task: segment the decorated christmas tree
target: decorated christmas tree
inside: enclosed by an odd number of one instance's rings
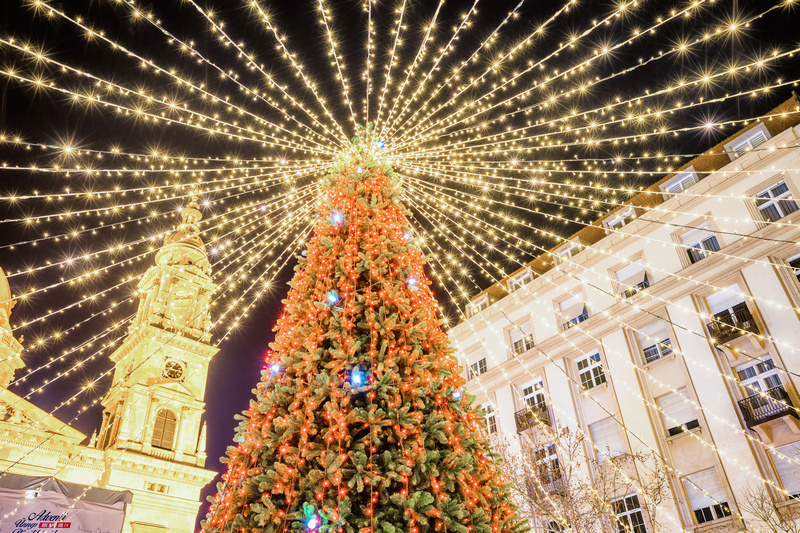
[[[283,313],[278,322],[271,357],[249,409],[242,415],[236,438],[238,445],[227,450],[228,466],[203,526],[205,532],[242,532],[325,531],[364,533],[448,531],[467,533],[504,533],[523,529],[487,438],[482,416],[461,393],[463,381],[424,270],[425,260],[413,235],[401,197],[400,179],[381,157],[382,143],[365,141],[371,132],[365,131],[327,175],[314,232],[296,270]]]

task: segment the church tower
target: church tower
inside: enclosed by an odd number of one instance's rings
[[[0,388],[7,388],[10,383],[14,378],[14,374],[17,369],[24,367],[21,354],[23,348],[20,344],[13,336],[10,322],[11,310],[15,304],[12,298],[8,282],[4,271],[0,267]]]
[[[210,359],[219,350],[211,344],[209,303],[216,287],[210,276],[211,267],[197,226],[202,217],[194,197],[191,203],[181,211],[181,225],[167,236],[164,245],[156,252],[155,263],[143,276],[137,288],[139,300],[137,314],[124,341],[110,357],[116,366],[111,387],[102,401],[104,408],[102,425],[94,445],[101,450],[113,449],[137,452],[166,460],[203,467],[206,459],[205,444],[205,426],[200,424],[205,407],[204,396]]]

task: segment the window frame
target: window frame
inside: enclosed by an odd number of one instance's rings
[[[485,413],[483,417],[486,425],[487,434],[489,435],[498,434],[498,426],[496,414],[492,402],[485,403],[481,406]]]
[[[763,122],[759,122],[756,126],[745,132],[738,135],[733,139],[723,146],[732,162],[745,155],[766,143],[772,138],[772,134]],[[757,144],[753,144],[753,139],[763,135],[764,140]],[[738,150],[742,145],[748,145],[742,150]]]
[[[659,185],[659,186],[666,201],[667,200],[678,194],[682,193],[695,184],[700,181],[698,174],[694,167],[691,166],[678,173],[672,178]],[[670,190],[676,185],[680,185],[680,189],[674,191]]]
[[[162,407],[157,413],[154,419],[153,426],[153,432],[151,436],[150,443],[151,447],[171,451],[175,449],[175,439],[177,435],[177,429],[178,417],[170,408]],[[169,427],[171,435],[169,446],[164,446],[165,442],[165,436]],[[163,421],[160,428],[159,423],[162,413],[164,413]],[[170,428],[168,424],[172,424]],[[158,444],[155,443],[158,439]]]
[[[635,220],[637,216],[635,208],[632,204],[628,204],[610,216],[609,216],[603,220],[603,225],[608,232],[617,231]],[[617,226],[616,222],[621,222],[622,223]]]
[[[534,274],[532,270],[527,268],[520,272],[514,276],[509,278],[507,285],[509,293],[515,292],[534,280]]]
[[[766,188],[762,187],[760,191],[752,195],[756,210],[761,218],[759,222],[768,223],[774,223],[800,210],[800,206],[787,179],[785,178],[775,182]],[[772,218],[765,215],[770,207],[780,215],[776,218]],[[782,185],[785,187],[785,191],[776,196],[772,192]],[[770,194],[765,202],[759,204],[759,200],[764,199],[763,194]],[[787,212],[786,205],[793,205],[795,208]]]
[[[715,252],[719,251],[727,245],[717,234],[718,229],[712,220],[708,220],[712,213],[708,213],[704,216],[689,222],[682,229],[672,233],[672,237],[679,250],[678,254],[683,267],[687,268],[706,259]],[[701,231],[709,234],[690,244],[686,241],[690,239],[685,239],[686,235],[696,231]],[[702,257],[694,259],[690,251],[698,249],[702,251]],[[694,247],[706,241],[710,241],[713,239],[716,245]]]
[[[587,391],[600,386],[607,384],[607,380],[601,356],[599,350],[592,352],[574,360],[575,368],[576,368],[579,385],[582,391]],[[583,369],[580,366],[581,363],[590,360],[594,360],[594,363],[587,364]],[[584,379],[584,375],[589,375],[588,379]],[[592,386],[585,386],[590,382]],[[599,373],[594,371],[599,368]]]
[[[484,374],[488,371],[488,366],[487,357],[485,356],[468,365],[468,381],[480,376]]]
[[[467,311],[467,317],[470,318],[474,316],[490,306],[488,293],[481,296],[473,300],[468,304]]]
[[[609,502],[614,510],[616,531],[619,533],[647,533],[647,527],[643,509],[639,500],[638,494],[634,493],[618,498],[614,499]],[[634,525],[631,516],[639,516],[639,522]],[[628,502],[635,500],[636,507],[628,507]],[[624,505],[624,510],[619,513],[619,501]]]

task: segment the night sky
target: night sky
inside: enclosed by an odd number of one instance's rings
[[[0,132],[45,144],[73,143],[88,148],[107,148],[110,142],[136,154],[162,150],[199,157],[261,157],[259,146],[214,138],[174,126],[166,127],[121,118],[99,106],[90,109],[71,103],[66,96],[25,88],[3,76],[0,99]],[[208,468],[221,468],[217,460],[232,441],[235,414],[246,408],[256,385],[291,271],[291,261],[277,278],[273,290],[221,345],[221,351],[211,362],[207,392]],[[584,108],[660,87],[664,82],[700,73],[744,56],[797,46],[797,8],[775,11],[735,39],[725,39],[691,54],[683,55],[599,85],[576,102]],[[26,243],[48,231],[55,233],[87,221],[50,220],[34,229],[16,219],[51,212],[46,201],[0,202],[0,265],[9,273],[65,255],[67,249],[79,253],[98,243],[123,243],[173,227],[183,200],[167,201],[161,215],[142,225],[111,226],[122,221],[109,214],[90,218],[93,225],[102,220],[107,227],[95,237],[87,236],[67,243],[43,241],[35,246]],[[56,59],[127,86],[142,86],[166,93],[179,93],[166,78],[143,72],[135,61],[79,34],[68,23],[37,14],[24,2],[5,0],[0,7],[0,35],[41,45]],[[82,17],[134,51],[205,82],[212,92],[237,96],[217,74],[166,44],[164,35],[152,27],[132,20],[125,9],[105,0],[57,1],[66,13]],[[265,1],[292,48],[314,76],[342,124],[347,122],[334,69],[330,66],[314,2]],[[717,2],[697,16],[658,30],[657,34],[615,54],[597,68],[598,77],[634,65],[708,25],[728,23],[731,12],[756,13],[775,3],[759,1]],[[298,94],[308,94],[275,51],[274,41],[255,22],[243,2],[197,2],[216,11],[229,33],[257,51],[271,73]],[[194,41],[198,50],[219,65],[239,68],[235,54],[220,46],[196,12],[184,2],[161,0],[139,4],[152,12],[179,38]],[[47,173],[3,169],[0,174],[0,194],[44,194],[72,187],[131,185],[122,178],[76,174],[69,178]],[[351,72],[360,72],[363,61],[366,16],[359,1],[332,1],[338,38]],[[525,53],[532,58],[543,57],[569,36],[580,32],[616,5],[610,2],[580,1],[577,8],[562,17]],[[119,301],[106,319],[129,315],[134,307],[123,292],[105,294],[99,301],[57,315],[45,322],[17,330],[27,342],[53,327],[66,329]],[[782,88],[768,95],[693,110],[680,119],[686,123],[759,116],[790,96],[792,88]],[[479,2],[475,28],[456,44],[459,51],[446,61],[441,71],[466,58],[519,1],[489,0]],[[80,293],[102,290],[109,282],[89,281],[78,289],[57,287],[15,307],[13,324],[73,303]],[[110,368],[106,350],[91,363],[31,397],[31,401],[49,411],[88,380]],[[554,13],[563,4],[551,1],[525,1],[519,17],[506,27],[497,45],[499,49],[513,43]],[[657,14],[689,5],[685,2],[655,2],[591,37],[593,47],[615,41],[620,32],[648,25]],[[28,369],[33,369],[99,331],[108,322],[89,321],[61,342],[49,343],[24,355]],[[411,2],[408,24],[412,31],[403,49],[401,66],[410,63],[419,45],[419,22],[430,19],[437,2]],[[692,155],[703,151],[731,132],[689,134],[659,145],[672,153]],[[0,146],[0,164],[21,165],[52,163],[52,156],[5,143]],[[53,283],[78,271],[65,268],[9,279],[13,293]],[[49,71],[0,45],[0,68],[18,67],[47,75]],[[376,21],[382,51],[391,40],[386,36],[393,20],[390,2],[378,2]],[[39,372],[13,389],[23,395],[50,376],[75,364],[74,358]],[[102,407],[96,406],[74,419],[73,426],[90,435],[100,424]],[[108,279],[139,274],[152,264],[152,255],[111,269]],[[442,27],[451,27],[473,2],[448,1],[441,14]],[[750,79],[799,76],[798,62],[795,57]],[[736,90],[736,79],[708,89],[708,96]],[[569,68],[575,57],[564,54],[548,63],[551,68]],[[83,401],[55,412],[64,421],[72,419]],[[216,197],[204,211],[207,216],[229,206]],[[352,74],[352,92],[359,97],[365,93],[363,83]],[[249,109],[275,120],[275,113],[251,103]],[[650,174],[634,185],[646,186],[661,176]],[[91,398],[100,397],[111,380],[104,379]],[[451,301],[442,301],[446,313],[455,316]],[[68,199],[57,205],[87,206]],[[492,280],[478,278],[478,286],[486,287]],[[560,228],[569,236],[578,226]],[[377,65],[384,66],[386,57],[378,56]],[[435,102],[448,98],[444,90]]]

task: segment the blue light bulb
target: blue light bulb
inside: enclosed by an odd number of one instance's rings
[[[383,140],[379,140],[377,143],[378,148],[383,149],[385,146],[385,142]]]
[[[327,299],[330,304],[334,304],[338,302],[339,299],[338,294],[336,291],[331,291],[327,293]]]
[[[407,241],[409,241],[412,239],[412,235],[410,232],[406,232],[404,235],[404,239]]]
[[[351,382],[354,387],[361,387],[363,384],[364,378],[362,374],[358,370],[354,370],[351,375]]]
[[[358,166],[356,170],[357,173],[359,174],[363,173],[363,167],[359,166]]]
[[[307,525],[306,523],[308,530],[312,530],[317,528],[319,524],[316,515],[308,520]]]
[[[274,363],[276,364],[271,365],[271,369],[272,373],[276,373],[280,371],[280,366],[278,363]]]
[[[408,285],[412,287],[416,285],[418,281],[417,278],[413,277],[409,277],[406,282],[407,284]]]
[[[462,392],[459,390],[453,391],[452,398],[457,401],[461,399],[462,395]]]

